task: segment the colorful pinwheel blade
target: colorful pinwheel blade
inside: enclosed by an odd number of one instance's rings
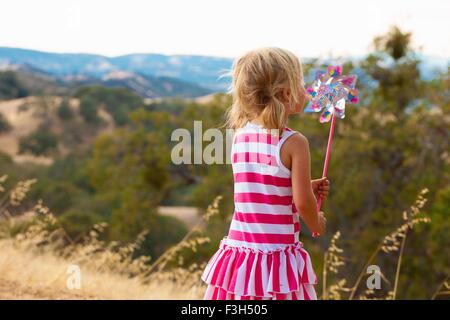
[[[306,107],[304,111],[308,113],[316,112],[320,112],[322,109],[319,102],[317,101],[310,101]]]
[[[340,111],[340,112],[344,112],[345,110],[345,99],[341,98],[343,99],[340,99],[340,100],[336,102],[334,109]]]
[[[340,99],[336,104],[334,108],[334,114],[339,118],[343,119],[345,116],[345,99]]]
[[[358,103],[359,100],[358,95],[358,90],[356,89],[350,89],[348,95],[347,100],[351,103],[355,104]]]
[[[316,77],[312,85],[307,90],[307,95],[310,101],[305,110],[305,112],[322,112],[320,119],[319,119],[321,123],[328,122],[334,113],[339,118],[345,118],[345,108],[346,102],[353,103],[358,103],[358,92],[355,87],[357,79],[357,75],[342,75],[342,68],[339,66],[329,66],[326,71],[319,71],[316,73]]]
[[[333,112],[332,108],[330,111],[330,109],[326,109],[326,111],[325,109],[321,115],[320,120],[319,118],[320,123],[329,122],[331,118]]]
[[[334,80],[335,82],[339,82],[343,84],[345,86],[349,88],[354,88],[356,84],[357,76],[355,75],[343,75],[345,76],[341,76],[334,78]]]

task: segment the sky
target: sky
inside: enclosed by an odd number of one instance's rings
[[[289,49],[301,57],[359,56],[369,52],[372,39],[377,35],[385,33],[393,23],[413,33],[413,45],[425,54],[446,58],[450,57],[450,1],[444,0],[314,0],[305,1],[299,0],[135,0],[1,0],[0,5],[0,46],[16,47],[54,52],[91,53],[112,56],[135,53],[192,54],[226,57],[235,57],[248,50],[264,46],[276,46]]]

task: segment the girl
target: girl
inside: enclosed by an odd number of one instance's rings
[[[300,227],[299,216],[310,230],[322,234],[325,230],[326,221],[323,212],[317,212],[316,196],[327,197],[330,183],[326,178],[310,181],[310,158],[308,141],[304,136],[286,127],[289,114],[300,113],[305,101],[305,93],[301,63],[296,56],[289,51],[277,48],[263,48],[245,54],[234,62],[232,73],[232,86],[233,104],[228,114],[228,125],[235,130],[232,148],[232,165],[234,177],[234,194],[235,210],[228,235],[221,241],[219,249],[209,261],[202,275],[202,280],[208,284],[204,299],[317,299],[314,286],[318,282],[309,255],[299,240]]]

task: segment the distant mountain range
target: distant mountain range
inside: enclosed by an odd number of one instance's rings
[[[112,57],[91,54],[53,53],[16,48],[0,47],[0,70],[18,70],[53,79],[59,83],[76,85],[91,84],[101,84],[107,86],[124,86],[147,98],[180,96],[181,97],[196,97],[219,91],[225,91],[229,86],[230,78],[220,76],[230,69],[232,64],[232,59],[225,58],[191,55],[134,54]],[[429,80],[441,72],[447,70],[450,59],[421,55],[420,69],[423,78]],[[350,57],[351,60],[358,61],[364,57]]]
[[[152,98],[170,96],[193,97],[205,95],[214,92],[226,90],[230,80],[219,76],[230,67],[233,59],[190,55],[133,54],[109,58],[105,56],[89,54],[62,54],[15,48],[0,47],[0,70],[19,70],[51,77],[60,82],[74,84],[91,84],[96,83],[108,86],[124,86],[133,90],[144,97]]]

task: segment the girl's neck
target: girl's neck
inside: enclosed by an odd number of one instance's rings
[[[250,122],[254,124],[259,125],[263,127],[264,127],[264,123],[263,122],[260,118],[261,117],[257,117],[252,120]]]
[[[264,127],[264,122],[262,120],[260,116],[257,117],[249,121],[251,122],[251,123],[259,125],[263,127],[264,129],[265,125]],[[289,120],[288,116],[286,116],[285,127],[286,127],[288,123],[288,118]]]

